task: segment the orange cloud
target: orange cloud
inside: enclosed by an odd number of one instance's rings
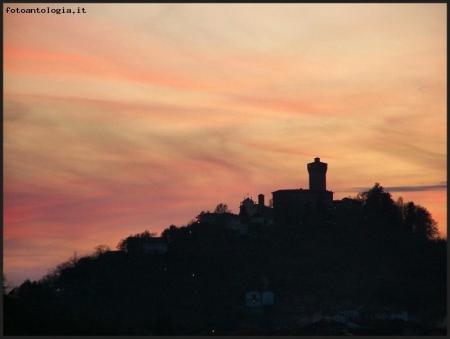
[[[224,202],[237,212],[239,203],[248,192],[252,196],[280,189],[307,187],[306,163],[316,156],[329,163],[328,184],[330,189],[370,186],[377,181],[386,186],[406,186],[421,182],[425,185],[442,180],[446,173],[446,63],[446,18],[443,6],[423,5],[338,5],[328,6],[308,4],[276,5],[169,5],[133,5],[91,4],[88,15],[68,17],[58,16],[4,15],[4,255],[6,272],[19,273],[18,265],[31,272],[27,258],[33,258],[33,267],[39,266],[32,279],[76,251],[89,254],[100,242],[114,247],[122,237],[145,230],[160,231],[172,223],[182,225],[202,210],[212,210],[217,203]],[[427,207],[442,227],[446,226],[446,203],[442,191],[403,196]],[[49,243],[53,243],[51,253],[47,255]]]

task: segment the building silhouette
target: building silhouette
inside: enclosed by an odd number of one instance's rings
[[[199,223],[208,224],[217,224],[239,231],[239,233],[244,234],[250,231],[249,227],[254,230],[274,223],[283,224],[298,224],[312,211],[318,209],[326,209],[332,206],[333,200],[333,192],[326,190],[326,175],[328,164],[320,161],[320,158],[316,157],[313,162],[307,164],[307,168],[309,175],[309,189],[290,189],[278,190],[272,193],[273,197],[272,202],[273,206],[265,206],[265,198],[263,194],[258,194],[258,200],[256,201],[249,197],[245,198],[240,204],[238,215],[230,212],[220,213],[202,212],[197,218]]]
[[[273,218],[273,211],[271,207],[265,205],[265,198],[263,194],[259,194],[257,203],[248,197],[244,199],[241,203],[239,208],[240,210],[239,215],[244,223],[249,225],[256,226],[254,225],[264,226],[272,224]]]
[[[212,212],[201,212],[197,217],[199,223],[206,224],[214,224],[236,231],[240,234],[246,234],[248,230],[248,226],[242,219],[239,215],[233,213],[227,212],[218,213],[216,212],[210,213]]]
[[[309,175],[309,184],[310,190],[322,191],[326,191],[326,181],[327,163],[320,162],[320,158],[316,157],[312,163],[307,164],[307,167]]]
[[[291,224],[298,224],[312,211],[316,209],[331,207],[333,200],[333,192],[326,190],[326,175],[328,164],[320,161],[320,158],[316,157],[313,162],[307,164],[307,168],[309,175],[309,189],[289,189],[279,190],[272,192],[273,196],[273,205],[274,221],[278,223]]]

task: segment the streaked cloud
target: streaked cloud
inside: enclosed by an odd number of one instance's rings
[[[445,183],[442,183],[434,185],[414,186],[400,186],[388,187],[384,187],[384,190],[390,192],[416,192],[439,191],[446,191],[447,189],[447,184]],[[352,187],[354,188],[349,188],[341,191],[348,192],[362,192],[367,191],[371,189],[371,187]]]
[[[337,199],[379,182],[394,194],[403,193],[405,199],[415,199],[428,208],[439,223],[442,233],[446,233],[446,184],[434,184],[446,176],[446,60],[446,5],[439,4],[85,4],[87,15],[4,15],[4,179],[4,267],[16,283],[31,269],[35,280],[53,265],[77,252],[89,254],[98,243],[114,247],[122,237],[147,229],[158,232],[172,224],[183,225],[203,210],[213,210],[216,204],[224,202],[236,213],[242,198],[262,193],[269,197],[276,189],[308,187],[306,164],[317,156],[328,163],[327,187],[333,190]]]

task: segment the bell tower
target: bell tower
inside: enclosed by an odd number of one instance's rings
[[[309,175],[309,189],[311,190],[326,191],[326,181],[327,163],[320,162],[320,158],[316,157],[312,163],[308,163],[307,168]]]

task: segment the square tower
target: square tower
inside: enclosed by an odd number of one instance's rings
[[[309,175],[309,189],[311,190],[326,191],[326,181],[327,163],[320,162],[320,158],[316,157],[312,163],[308,163],[307,168]]]

